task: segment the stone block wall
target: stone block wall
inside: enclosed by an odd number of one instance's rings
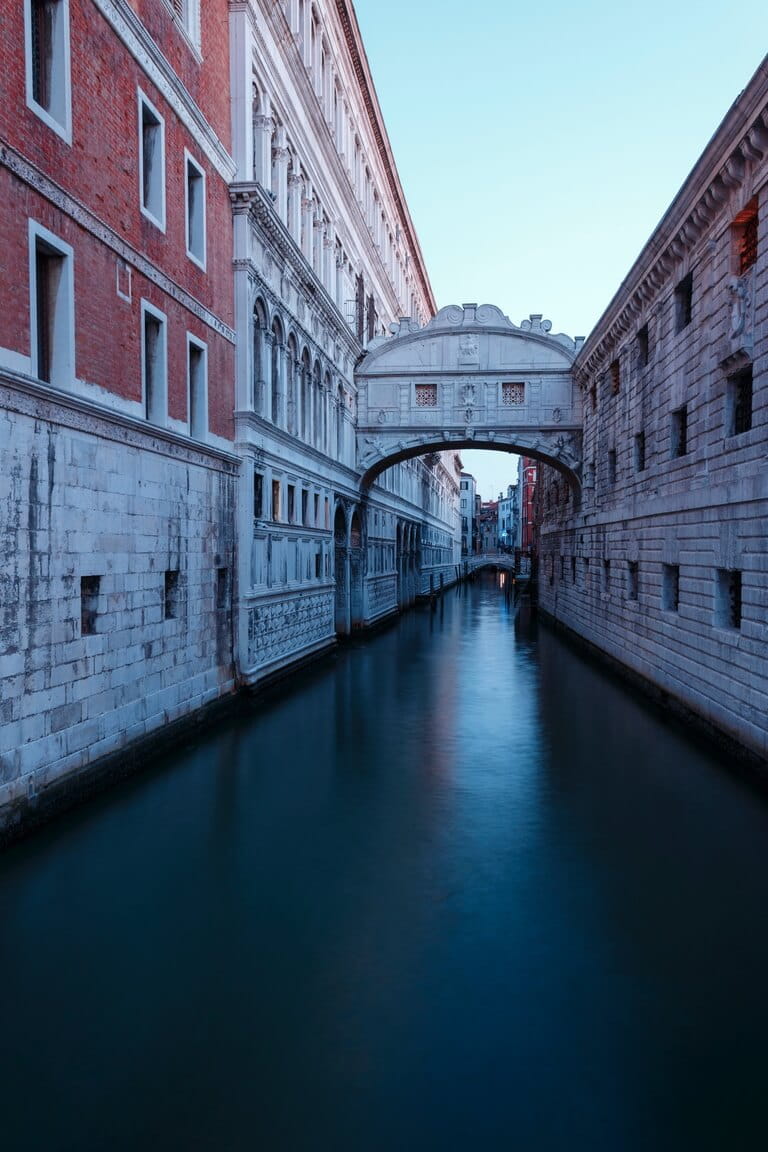
[[[758,754],[768,756],[768,272],[768,68],[764,65],[734,106],[576,360],[575,370],[584,394],[584,483],[580,505],[554,471],[544,467],[538,492],[540,603],[544,611]]]
[[[207,451],[131,418],[110,416],[73,398],[60,403],[25,378],[0,377],[0,783],[0,830],[15,818],[19,804],[48,790],[60,780],[234,690],[232,621],[235,459],[222,452]]]

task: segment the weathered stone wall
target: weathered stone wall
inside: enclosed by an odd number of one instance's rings
[[[113,416],[74,398],[58,402],[27,379],[0,376],[0,829],[14,818],[14,802],[42,793],[61,779],[233,690],[232,591],[236,460],[223,453],[203,449],[131,418]],[[84,602],[82,579],[99,578],[91,603]],[[166,585],[166,572],[177,573]]]
[[[584,490],[580,509],[562,481],[545,467],[540,486],[540,604],[546,612],[751,749],[768,756],[768,244],[768,70],[764,65],[734,106],[577,359],[576,371],[584,392]],[[745,221],[753,228],[757,214],[756,257],[745,253]],[[735,415],[740,380],[743,388],[741,427]],[[690,314],[682,307],[690,285]],[[751,405],[744,400],[751,372]]]

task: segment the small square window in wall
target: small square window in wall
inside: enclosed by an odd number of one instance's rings
[[[525,404],[525,383],[502,383],[502,405],[507,406],[520,406]]]
[[[637,562],[629,561],[627,565],[627,598],[634,601],[638,600],[639,567]]]
[[[185,151],[186,236],[187,256],[205,270],[206,264],[206,184],[204,171],[189,153]]]
[[[610,365],[610,370],[609,368],[612,395],[616,395],[619,393],[621,385],[621,376],[619,359],[617,357]]]
[[[179,612],[180,594],[179,570],[166,570],[164,580],[164,619],[173,619],[177,618]]]
[[[83,576],[80,580],[81,622],[81,636],[97,634],[98,603],[100,586],[100,576]]]
[[[138,166],[139,172],[140,206],[141,212],[159,228],[165,232],[165,213],[166,203],[165,180],[165,150],[164,121],[153,105],[140,90],[138,96],[139,130]]]
[[[615,485],[617,476],[617,456],[615,448],[608,451],[607,463],[608,477],[608,484],[612,486]]]
[[[685,405],[672,412],[671,417],[670,432],[671,458],[677,458],[686,455],[688,450],[688,429],[687,408]]]
[[[430,408],[437,407],[437,385],[433,384],[415,384],[416,404],[417,408]]]
[[[734,270],[737,276],[744,276],[756,263],[758,254],[758,199],[754,196],[744,210],[735,217],[732,228],[734,255]]]
[[[635,435],[634,444],[635,472],[643,472],[646,467],[646,459],[645,432],[642,430]]]
[[[742,573],[738,570],[732,570],[718,569],[716,576],[715,601],[715,622],[718,627],[737,630],[741,629],[742,611]]]
[[[674,612],[679,612],[679,582],[680,570],[678,565],[672,565],[664,564],[662,567],[662,607],[665,611]]]
[[[637,340],[637,363],[640,368],[646,367],[650,359],[650,351],[649,328],[647,323],[638,331]]]
[[[692,322],[692,301],[693,279],[692,273],[688,273],[678,284],[674,291],[675,313],[675,329],[678,334]]]
[[[752,429],[753,389],[753,370],[752,365],[748,365],[728,378],[726,403],[727,407],[726,417],[729,436],[739,435]]]
[[[69,0],[24,0],[26,75],[26,97],[28,106],[55,132],[67,142],[71,143],[70,23]]]

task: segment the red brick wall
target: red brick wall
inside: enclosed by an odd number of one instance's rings
[[[68,145],[26,106],[23,3],[2,6],[0,25],[5,66],[0,71],[0,137],[95,214],[167,276],[231,327],[233,320],[231,212],[227,186],[90,0],[70,0],[72,99],[72,146]],[[219,435],[232,436],[234,355],[231,344],[134,270],[130,305],[115,294],[116,254],[0,165],[0,263],[0,345],[29,356],[28,218],[34,218],[74,248],[76,312],[76,375],[130,399],[140,399],[140,300],[143,295],[168,316],[169,416],[186,419],[186,330],[208,343],[210,428]],[[133,0],[133,6],[225,145],[229,145],[229,81],[227,0],[207,0],[202,27],[202,65],[173,19],[164,0]],[[137,90],[139,86],[165,119],[166,230],[164,234],[141,214],[139,204]],[[206,172],[207,267],[205,273],[187,257],[185,237],[185,146]]]

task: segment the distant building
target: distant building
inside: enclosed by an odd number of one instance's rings
[[[461,535],[461,556],[465,557],[474,553],[477,533],[476,522],[476,480],[470,473],[462,472],[460,478],[460,513]]]
[[[505,494],[500,492],[497,504],[498,513],[497,520],[497,533],[499,548],[513,550],[519,547],[520,535],[520,513],[518,495],[518,486],[509,484]]]
[[[519,458],[518,475],[518,488],[520,504],[520,535],[519,546],[523,557],[530,557],[535,548],[535,496],[538,473],[538,465],[536,460],[525,456]]]
[[[498,546],[498,501],[481,502],[478,523],[479,551],[486,553],[497,551]]]

